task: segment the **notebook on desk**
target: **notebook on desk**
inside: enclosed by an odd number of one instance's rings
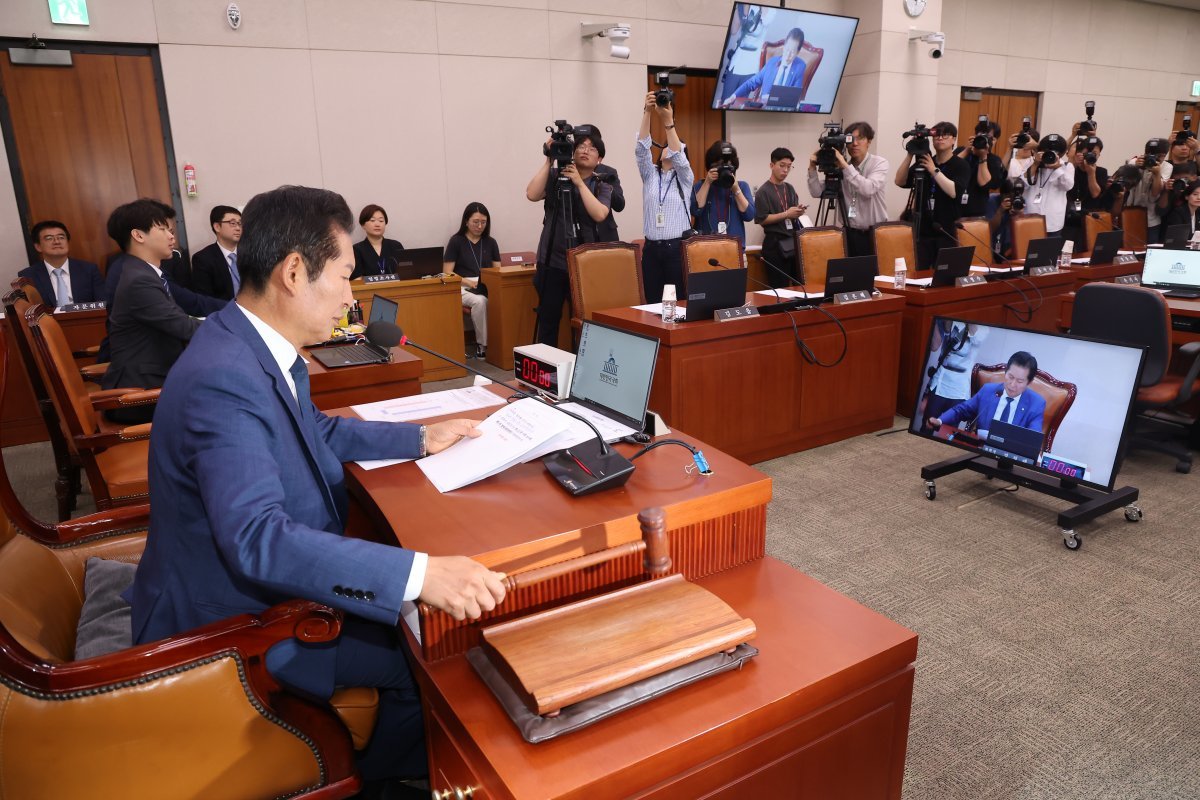
[[[641,432],[645,426],[645,418],[660,340],[587,320],[582,323],[569,396],[565,402],[577,404],[635,432]]]
[[[1065,240],[1061,237],[1048,237],[1044,238],[1031,240],[1028,245],[1024,265],[1026,274],[1035,267],[1056,266]]]
[[[376,346],[364,340],[357,343],[337,345],[310,350],[311,356],[327,368],[333,368],[378,363],[386,363],[390,361],[390,350]],[[395,324],[398,314],[398,304],[394,301],[375,293],[372,298],[368,324],[380,321]]]
[[[933,266],[932,287],[946,287],[955,285],[955,280],[960,277],[965,277],[969,274],[971,262],[975,252],[975,247],[970,245],[959,247],[944,247],[939,250]]]
[[[406,249],[400,252],[392,271],[401,279],[417,279],[442,273],[444,250],[438,247]]]
[[[1164,296],[1186,299],[1200,298],[1200,251],[1155,249],[1147,251],[1141,280],[1143,286],[1166,291]]]
[[[1163,245],[1163,249],[1174,250],[1185,250],[1191,237],[1190,225],[1186,224],[1168,226],[1165,231]]]

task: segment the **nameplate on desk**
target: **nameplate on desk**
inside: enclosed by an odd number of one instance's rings
[[[961,287],[986,284],[986,277],[982,275],[967,275],[969,276],[958,277],[954,280],[957,287]]]
[[[833,302],[837,305],[856,302],[868,301],[872,299],[872,294],[870,290],[859,290],[854,291],[835,293]]]
[[[105,309],[107,304],[103,301],[67,304],[58,308],[56,313],[99,310]]]
[[[1138,260],[1136,256],[1132,254],[1127,253],[1125,254],[1120,254],[1115,257],[1112,263],[1115,264],[1125,264],[1138,263]]]
[[[757,307],[753,306],[740,306],[716,310],[714,316],[716,321],[721,322],[752,317],[759,316],[759,311]]]
[[[1141,276],[1136,274],[1129,275],[1125,275],[1114,277],[1114,283],[1126,285],[1140,285],[1140,280]]]
[[[1045,266],[1030,267],[1029,272],[1030,276],[1037,276],[1058,273],[1060,269],[1055,265],[1049,265]]]
[[[394,281],[399,280],[399,275],[392,273],[386,274],[363,276],[363,283],[376,283]]]

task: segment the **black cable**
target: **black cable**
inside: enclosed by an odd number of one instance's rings
[[[811,308],[819,311],[824,314],[836,324],[842,334],[842,351],[835,360],[829,363],[821,362],[800,336],[796,322],[792,315],[793,311],[784,311],[792,327],[796,344],[803,358],[811,364],[824,368],[832,368],[841,363],[848,351],[848,335],[841,321],[825,309],[818,303],[804,308]],[[792,277],[779,267],[771,263],[760,253],[760,258],[764,263],[782,274]],[[808,292],[804,280],[799,280],[798,283],[807,299]],[[776,297],[779,298],[777,290]]]
[[[663,439],[647,445],[629,458],[631,462],[635,460],[651,450],[661,446],[670,444],[683,447],[691,452],[695,463],[702,475],[711,475],[713,472],[703,454],[699,449],[684,441],[676,439]]]

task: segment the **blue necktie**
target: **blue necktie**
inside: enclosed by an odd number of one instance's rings
[[[52,270],[55,281],[56,306],[64,306],[69,304],[71,299],[68,287],[66,281],[65,270],[60,267]]]
[[[1006,404],[1004,409],[999,420],[1006,423],[1011,423],[1011,419],[1013,398],[1006,396],[1005,399]]]
[[[305,429],[306,435],[311,433],[311,403],[308,368],[302,357],[298,355],[289,370],[294,382],[296,391],[296,399],[299,410],[299,415]]]
[[[165,273],[161,273],[161,279],[167,296],[173,298],[170,288],[168,280]]]
[[[235,296],[238,294],[240,286],[240,274],[237,265],[237,253],[230,253],[228,259],[230,272],[233,284],[233,293]]]

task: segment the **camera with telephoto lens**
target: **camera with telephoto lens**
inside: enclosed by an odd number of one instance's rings
[[[1190,138],[1195,138],[1196,134],[1191,129],[1191,124],[1192,120],[1191,115],[1185,115],[1182,119],[1182,129],[1176,133],[1174,144],[1181,144],[1186,143]]]
[[[912,130],[902,133],[902,138],[907,140],[905,144],[905,151],[911,155],[916,156],[928,154],[933,155],[932,139],[934,135],[933,131],[919,122],[915,122]]]
[[[662,72],[656,73],[656,84],[659,88],[654,93],[656,105],[660,107],[665,107],[673,104],[675,95],[670,86],[681,86],[686,84],[686,75],[676,73],[672,70]]]
[[[980,114],[979,119],[974,131],[975,135],[972,141],[972,149],[985,149],[990,147],[991,141],[989,134],[990,130],[988,116]]]
[[[727,143],[721,145],[720,152],[720,160],[716,166],[718,174],[716,184],[720,187],[726,189],[730,189],[734,184],[736,177],[736,168],[733,163],[734,155],[733,146]]]
[[[1165,149],[1165,143],[1159,139],[1151,139],[1146,142],[1143,159],[1143,167],[1146,169],[1152,169],[1160,163],[1161,157]]]
[[[1086,119],[1078,124],[1078,137],[1084,137],[1093,135],[1097,129],[1097,125],[1093,118],[1095,110],[1095,102],[1090,100],[1085,102],[1085,111]]]
[[[555,168],[560,170],[572,161],[575,147],[574,138],[575,128],[564,120],[556,120],[553,126],[548,126],[544,129],[551,135],[551,141],[545,148],[545,153],[551,160]]]
[[[1031,118],[1027,116],[1022,118],[1022,128],[1021,132],[1017,134],[1014,145],[1018,148],[1024,148],[1032,139],[1031,132]]]
[[[1099,141],[1097,137],[1093,136],[1088,136],[1079,146],[1084,153],[1083,157],[1086,164],[1094,165],[1098,162],[1098,156],[1096,150],[1099,146]]]
[[[1024,180],[1020,178],[1014,178],[1006,180],[1001,190],[1001,200],[1010,199],[1010,207],[1013,212],[1022,212],[1025,206],[1025,201],[1023,196],[1026,188],[1026,184]]]
[[[1057,134],[1049,134],[1040,141],[1037,149],[1040,154],[1040,161],[1043,165],[1050,166],[1056,164],[1065,155],[1067,148],[1066,142],[1062,137]]]
[[[831,173],[840,170],[835,152],[840,152],[846,159],[848,144],[852,141],[853,136],[842,131],[841,122],[835,123],[824,123],[824,132],[818,139],[820,147],[817,154],[817,168],[824,173]]]

